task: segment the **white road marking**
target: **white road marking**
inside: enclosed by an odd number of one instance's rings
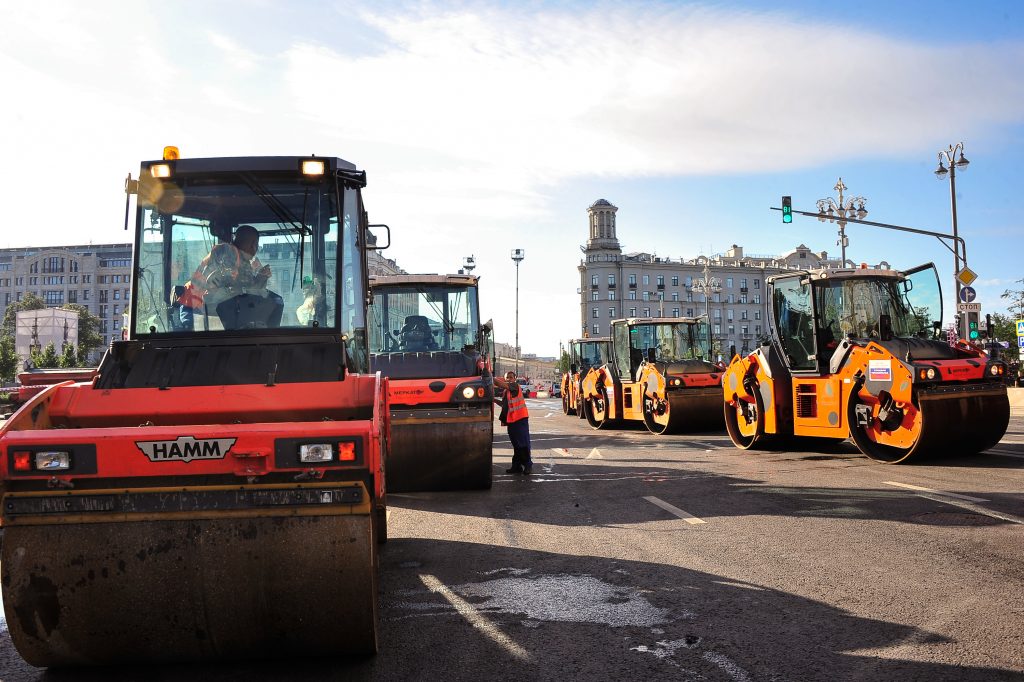
[[[473,605],[461,598],[434,576],[425,574],[419,576],[424,585],[432,592],[440,594],[475,628],[479,630],[490,639],[504,648],[515,658],[525,662],[531,660],[528,652],[516,643],[499,629],[496,625],[475,609]]]
[[[940,495],[933,495],[925,493],[918,493],[918,496],[934,501],[965,509],[978,514],[1005,521],[1012,523],[1024,525],[1024,518],[1010,514],[996,511],[968,502],[962,502],[954,499],[946,498]]]
[[[904,483],[889,481],[885,481],[884,484],[932,494],[937,496],[950,497],[965,500],[972,502],[988,502],[989,500],[944,491],[936,490],[925,487]]]
[[[675,515],[692,525],[705,524],[705,521],[690,514],[656,497],[646,495],[643,499]]]
[[[550,448],[551,452],[558,456],[563,457],[572,457],[572,456],[568,449],[564,448]]]
[[[730,659],[718,652],[706,651],[702,657],[706,660],[718,666],[731,678],[737,682],[749,682],[751,678],[749,674]]]
[[[989,450],[984,454],[989,454],[999,456],[1015,458],[1020,459],[1024,459],[1024,454],[1020,454],[1008,452],[993,450]]]
[[[589,454],[587,455],[586,459],[603,459],[603,458],[600,452],[597,448],[593,448]]]

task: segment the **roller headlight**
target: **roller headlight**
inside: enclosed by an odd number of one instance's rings
[[[920,368],[918,372],[919,378],[923,380],[933,380],[937,378],[937,373],[935,368],[929,367],[927,368]]]
[[[680,386],[682,383],[681,379],[675,378],[671,380],[671,385],[674,386]]]
[[[989,372],[991,376],[1001,376],[1004,370],[1003,366],[999,364],[994,364],[989,366]]]
[[[314,463],[329,462],[333,460],[333,448],[331,443],[316,443],[314,444],[304,444],[299,446],[299,460],[304,463]]]
[[[70,453],[66,451],[43,451],[35,453],[34,457],[35,463],[35,469],[42,471],[53,471],[66,470],[70,468]]]
[[[466,399],[472,399],[476,394],[475,389],[471,386],[467,386],[462,389],[462,397]]]
[[[172,173],[171,165],[165,163],[163,164],[153,164],[150,168],[150,173],[153,178],[170,178]]]

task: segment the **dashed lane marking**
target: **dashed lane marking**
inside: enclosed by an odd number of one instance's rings
[[[884,484],[932,494],[933,495],[948,497],[974,502],[988,502],[989,500],[953,493],[905,483],[889,481],[885,481]]]
[[[1024,459],[1024,454],[1020,454],[996,450],[989,450],[984,454],[989,454],[998,456],[1015,458],[1018,459]]]
[[[705,524],[705,521],[688,513],[656,497],[646,495],[643,499],[675,515],[692,525]]]
[[[432,592],[437,593],[444,597],[471,625],[507,651],[515,658],[525,662],[530,660],[529,653],[504,633],[490,620],[483,615],[471,604],[457,595],[447,586],[434,576],[424,574],[419,576],[424,585]]]

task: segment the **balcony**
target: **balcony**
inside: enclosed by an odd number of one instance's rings
[[[600,284],[594,283],[591,284],[591,289],[594,290],[598,290]]]
[[[634,282],[632,282],[628,285],[630,289],[635,289],[637,288],[637,284]]]
[[[656,286],[657,290],[661,290],[661,291],[665,290],[665,285],[663,284],[657,284]]]
[[[613,282],[614,283],[609,283],[607,286],[608,289],[612,290],[616,288],[616,284]]]
[[[740,287],[740,292],[743,293],[747,293],[748,291],[748,287]]]

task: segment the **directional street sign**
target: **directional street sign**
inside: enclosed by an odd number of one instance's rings
[[[977,294],[976,290],[969,286],[965,286],[960,290],[959,295],[960,301],[964,303],[971,303],[976,298]]]
[[[1016,330],[1017,336],[1024,336],[1024,320],[1017,320],[1016,323]]]
[[[978,275],[965,266],[956,274],[956,278],[963,286],[969,286],[977,279]]]
[[[981,302],[976,302],[972,303],[957,303],[957,312],[976,312],[980,313],[981,309]]]

